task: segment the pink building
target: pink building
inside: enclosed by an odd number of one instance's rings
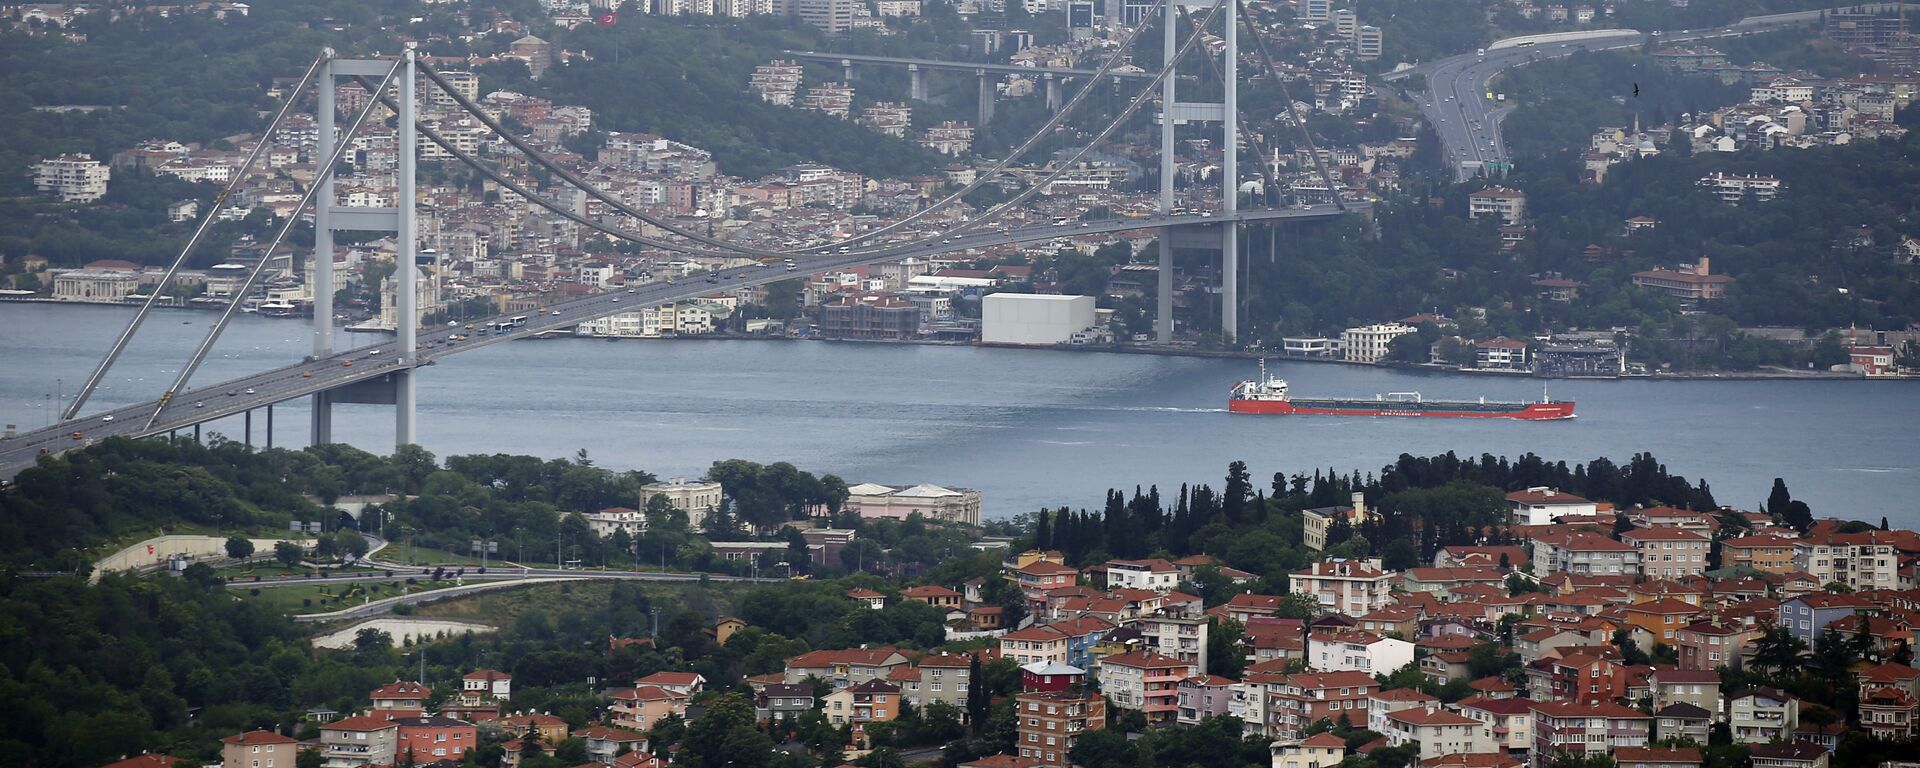
[[[645,732],[668,714],[683,713],[687,697],[656,686],[648,685],[635,688],[618,689],[609,693],[611,700],[609,711],[610,724],[616,727]]]

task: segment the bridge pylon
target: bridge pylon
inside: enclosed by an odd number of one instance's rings
[[[1222,317],[1221,334],[1230,340],[1237,335],[1239,251],[1237,150],[1241,139],[1238,134],[1238,27],[1230,14],[1221,26],[1225,57],[1220,70],[1224,94],[1219,102],[1180,102],[1177,97],[1177,75],[1163,79],[1160,117],[1161,143],[1160,213],[1171,216],[1174,208],[1175,131],[1182,124],[1218,122],[1222,125],[1221,215],[1224,220],[1220,229]],[[1167,226],[1160,231],[1156,331],[1156,342],[1165,343],[1172,341],[1172,272],[1173,228]],[[1182,7],[1209,8],[1215,4],[1209,0],[1168,0],[1164,5],[1164,67],[1175,68],[1176,36],[1179,26],[1178,15]]]

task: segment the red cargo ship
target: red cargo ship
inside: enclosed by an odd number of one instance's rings
[[[1372,399],[1292,398],[1285,380],[1268,376],[1262,360],[1259,379],[1239,382],[1231,390],[1228,410],[1233,413],[1416,417],[1505,418],[1528,420],[1560,420],[1574,418],[1574,401],[1556,402],[1544,397],[1540,402],[1458,401],[1428,401],[1417,392],[1378,394]]]

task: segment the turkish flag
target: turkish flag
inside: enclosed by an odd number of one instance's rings
[[[616,14],[612,12],[607,12],[597,17],[596,24],[603,26],[614,26],[617,20]]]

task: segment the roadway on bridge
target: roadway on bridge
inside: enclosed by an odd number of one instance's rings
[[[928,70],[959,72],[984,72],[997,75],[1054,75],[1060,77],[1086,77],[1096,74],[1095,70],[1047,67],[1035,67],[1006,64],[946,61],[916,58],[807,51],[786,51],[787,54],[801,60],[833,64],[872,65],[900,67],[913,66]],[[1128,70],[1108,72],[1107,77],[1133,79],[1152,79],[1154,72]]]
[[[925,257],[974,248],[1042,241],[1069,235],[1107,234],[1166,226],[1219,224],[1228,220],[1208,213],[1063,222],[1018,228],[987,225],[972,233],[930,241],[813,256],[793,266],[760,264],[724,269],[675,280],[665,280],[555,303],[537,313],[527,312],[525,323],[499,334],[486,333],[489,324],[510,319],[508,314],[473,322],[471,331],[463,326],[422,327],[416,338],[418,366],[430,365],[441,357],[500,342],[548,333],[571,333],[577,325],[602,317],[695,298],[718,291],[765,284],[797,276],[916,256]],[[187,390],[169,399],[151,429],[144,426],[161,402],[149,401],[86,416],[0,442],[0,480],[9,481],[44,453],[57,454],[109,436],[144,437],[179,429],[409,370],[392,341]],[[1345,212],[1330,204],[1284,209],[1244,209],[1232,217],[1237,222],[1322,220],[1368,209],[1365,204],[1349,203]]]
[[[1641,47],[1651,41],[1664,46],[1726,37],[1750,35],[1819,22],[1821,9],[1746,18],[1724,27],[1647,35],[1626,29],[1613,36],[1561,41],[1541,41],[1528,45],[1514,44],[1526,38],[1514,38],[1493,43],[1483,52],[1467,53],[1440,60],[1419,68],[1427,77],[1429,91],[1420,108],[1439,136],[1447,161],[1455,168],[1457,181],[1466,181],[1487,164],[1512,162],[1500,135],[1500,122],[1512,107],[1504,107],[1488,97],[1493,79],[1509,67],[1543,59],[1565,57],[1582,50],[1594,51]],[[1867,5],[1870,9],[1893,8],[1893,4]]]

